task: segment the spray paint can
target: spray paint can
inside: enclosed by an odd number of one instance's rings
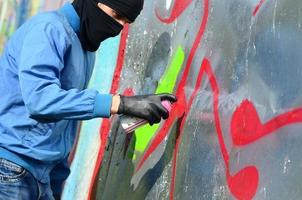
[[[144,125],[148,123],[148,121],[144,119],[133,117],[131,117],[123,115],[123,116],[120,117],[121,122],[121,126],[122,126],[126,133],[128,133],[132,132],[139,127]],[[165,100],[163,102],[162,100],[162,104],[170,113],[171,107],[171,103],[169,101]]]

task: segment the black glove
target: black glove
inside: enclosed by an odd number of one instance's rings
[[[135,117],[141,118],[146,120],[152,125],[155,123],[159,123],[161,119],[161,118],[166,119],[169,117],[169,113],[167,109],[163,106],[161,102],[164,100],[167,100],[173,103],[177,101],[177,99],[174,95],[170,94],[154,94],[150,95],[145,95],[129,96],[124,96],[120,95],[121,102],[120,103],[118,110],[118,114],[122,114],[130,116]]]

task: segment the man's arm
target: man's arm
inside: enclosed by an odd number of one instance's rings
[[[71,119],[83,120],[84,119],[90,119],[96,117],[109,117],[111,108],[112,96],[108,94],[100,94],[95,90],[91,89],[81,90],[75,89],[65,90],[61,88],[61,84],[59,79],[64,65],[64,55],[70,44],[69,43],[68,37],[64,31],[60,32],[60,29],[51,24],[40,23],[36,25],[32,29],[26,36],[22,47],[18,73],[22,95],[26,107],[31,118],[38,119],[54,120]]]
[[[120,96],[118,95],[114,95],[112,98],[111,113],[111,114],[115,114],[119,111],[118,110],[120,103]]]

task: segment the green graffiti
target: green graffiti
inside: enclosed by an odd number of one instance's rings
[[[174,56],[170,65],[164,74],[159,82],[158,86],[156,90],[156,93],[172,93],[174,88],[184,60],[185,56],[183,49],[179,46]],[[135,151],[142,152],[145,150],[148,144],[158,129],[160,125],[156,124],[152,126],[149,125],[145,125],[139,128],[135,131],[136,141],[135,147]],[[132,158],[135,159],[135,156]]]

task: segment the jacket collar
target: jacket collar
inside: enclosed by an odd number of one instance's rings
[[[66,3],[64,6],[59,9],[59,10],[67,19],[69,23],[73,29],[76,33],[79,33],[80,27],[80,19],[77,13],[71,3]]]

